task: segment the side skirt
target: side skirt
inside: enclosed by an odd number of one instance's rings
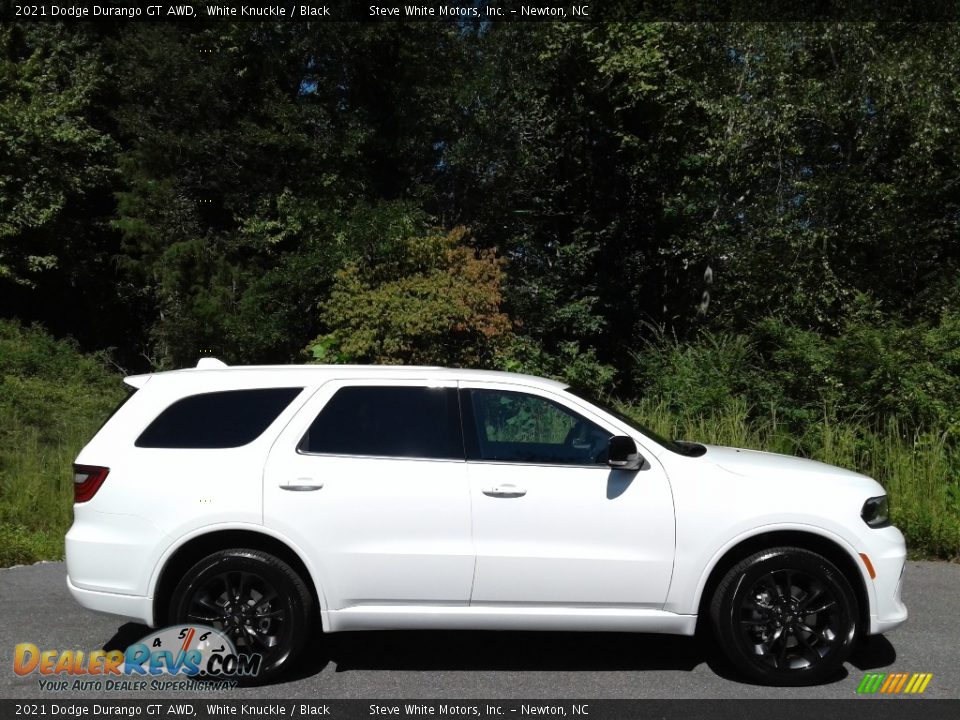
[[[325,629],[329,632],[408,629],[478,630],[620,632],[657,633],[691,636],[695,634],[697,615],[681,615],[660,610],[646,609],[498,606],[354,606],[338,610],[326,611]]]

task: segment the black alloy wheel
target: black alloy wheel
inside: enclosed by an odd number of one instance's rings
[[[237,678],[246,682],[271,680],[288,668],[302,649],[307,638],[312,607],[312,598],[302,579],[288,564],[270,554],[250,549],[228,549],[205,557],[187,572],[174,591],[170,607],[171,622],[211,626],[231,638],[239,654],[259,654],[263,657],[257,678]]]
[[[711,606],[713,625],[724,651],[735,666],[751,679],[773,685],[803,685],[817,683],[837,674],[852,650],[859,634],[857,602],[849,583],[834,565],[818,554],[798,548],[781,547],[756,553],[740,562],[729,571],[718,587]]]

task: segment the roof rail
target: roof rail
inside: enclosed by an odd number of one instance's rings
[[[196,367],[199,369],[219,369],[228,367],[228,365],[222,361],[214,357],[204,357],[199,359]]]

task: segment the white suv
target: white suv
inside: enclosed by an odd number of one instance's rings
[[[905,556],[904,536],[888,522],[885,490],[869,477],[817,462],[767,453],[665,440],[560,382],[510,373],[419,367],[343,366],[230,367],[210,357],[193,369],[128,377],[135,392],[80,453],[75,470],[75,520],[65,540],[69,590],[82,606],[137,619],[154,627],[187,622],[215,627],[233,638],[239,649],[263,654],[262,678],[289,668],[317,620],[326,632],[396,628],[623,631],[693,634],[699,623],[711,625],[725,653],[743,674],[757,681],[788,685],[818,682],[836,672],[860,636],[892,630],[907,619],[900,588]]]

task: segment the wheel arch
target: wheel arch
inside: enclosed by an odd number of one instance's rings
[[[822,534],[800,529],[777,529],[760,532],[740,540],[724,551],[714,563],[700,589],[697,601],[697,631],[703,630],[709,622],[709,605],[717,586],[730,569],[741,560],[756,552],[769,548],[783,546],[792,546],[818,553],[835,565],[849,581],[854,592],[859,606],[859,622],[864,633],[869,633],[871,605],[869,592],[858,560],[838,541]]]
[[[254,549],[269,553],[287,563],[303,580],[307,586],[320,616],[324,631],[327,630],[326,604],[323,594],[314,574],[300,552],[290,543],[284,539],[257,529],[245,527],[232,527],[210,530],[187,538],[178,546],[167,553],[153,584],[153,599],[152,604],[154,626],[166,625],[169,602],[178,581],[190,567],[204,557],[217,551],[238,547]]]

